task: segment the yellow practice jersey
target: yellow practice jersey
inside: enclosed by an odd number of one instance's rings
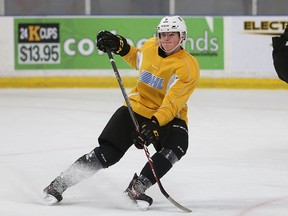
[[[158,55],[158,46],[156,38],[151,38],[145,42],[143,46],[139,49],[131,45],[129,53],[123,57],[130,65],[140,71],[140,75],[136,85],[129,94],[130,101],[133,111],[147,118],[151,118],[154,114],[161,126],[165,125],[176,117],[184,120],[188,125],[187,112],[187,100],[194,90],[198,82],[200,73],[199,64],[195,57],[194,57],[184,50],[178,52],[164,58]]]

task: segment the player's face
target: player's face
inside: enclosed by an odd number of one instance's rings
[[[173,50],[176,46],[178,46],[181,39],[178,32],[161,32],[159,36],[161,45],[164,50],[167,51]],[[178,51],[178,49],[175,49],[175,51]],[[180,50],[180,47],[179,48]]]

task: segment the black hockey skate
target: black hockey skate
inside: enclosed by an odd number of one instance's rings
[[[62,194],[67,188],[67,187],[64,183],[61,177],[62,176],[59,176],[51,182],[49,186],[46,187],[43,191],[44,195],[44,199],[47,204],[49,205],[53,205],[59,202],[63,199]]]
[[[149,206],[151,206],[153,202],[153,199],[144,193],[146,189],[152,185],[150,181],[147,179],[149,181],[148,185],[144,183],[143,184],[143,180],[141,180],[141,177],[139,178],[136,173],[135,174],[128,187],[125,191],[125,192],[132,201],[142,210],[147,210]]]

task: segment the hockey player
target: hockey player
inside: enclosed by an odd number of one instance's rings
[[[71,166],[52,181],[51,184],[44,189],[45,200],[51,205],[61,201],[63,192],[68,188],[76,184],[82,180],[91,176],[101,169],[109,167],[116,163],[123,157],[125,153],[133,144],[140,149],[145,145],[151,144],[155,147],[156,151],[152,158],[156,173],[159,179],[163,177],[172,167],[176,163],[184,156],[188,148],[187,107],[186,103],[198,83],[199,77],[199,65],[197,60],[183,49],[183,43],[187,36],[187,30],[184,20],[179,16],[167,16],[162,19],[157,28],[156,37],[150,39],[145,42],[140,49],[128,44],[125,38],[119,35],[115,35],[108,31],[100,31],[97,36],[97,45],[98,49],[105,52],[108,47],[112,52],[121,56],[134,68],[138,69],[140,73],[139,79],[129,95],[131,105],[140,126],[140,133],[137,134],[127,108],[125,105],[116,110],[98,138],[99,146],[94,149],[89,153],[84,155],[74,162]],[[147,209],[153,202],[152,198],[145,194],[145,191],[156,182],[148,163],[145,164],[139,176],[136,173],[125,191],[125,192],[131,200],[137,204],[140,209]]]
[[[279,37],[274,37],[272,38],[273,48],[272,56],[273,58],[274,67],[276,71],[279,78],[287,83],[288,83],[288,24],[283,34]]]

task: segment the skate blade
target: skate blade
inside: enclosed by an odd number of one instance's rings
[[[149,206],[150,206],[148,202],[141,200],[136,200],[137,207],[141,210],[144,211],[148,210]]]
[[[46,194],[45,192],[44,196],[44,200],[46,204],[50,206],[54,205],[58,203],[58,200],[53,196],[49,194]]]

